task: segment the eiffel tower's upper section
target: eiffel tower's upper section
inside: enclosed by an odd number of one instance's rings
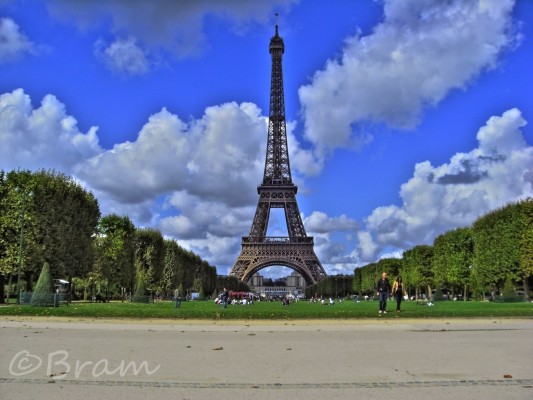
[[[278,33],[278,25],[276,20],[275,34],[271,39],[269,49],[272,61],[270,104],[268,134],[265,167],[262,186],[293,186],[292,182],[289,159],[287,142],[285,112],[283,80],[282,65],[282,58],[284,51],[284,44],[283,40]]]

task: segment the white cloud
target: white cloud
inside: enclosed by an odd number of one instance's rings
[[[55,0],[47,4],[51,13],[55,18],[68,22],[74,21],[81,29],[87,30],[100,25],[105,21],[110,23],[112,32],[118,36],[132,36],[138,39],[142,44],[154,49],[163,48],[172,52],[176,57],[181,58],[193,56],[202,51],[207,46],[203,29],[204,19],[208,16],[214,16],[230,22],[236,33],[246,32],[248,26],[254,23],[263,23],[272,18],[273,10],[279,11],[290,6],[296,0],[278,0],[266,2],[262,0],[234,1],[207,0],[201,1],[184,1],[166,0],[135,2],[128,0],[110,0],[103,2],[73,2],[69,0]]]
[[[337,217],[329,217],[326,213],[314,211],[311,215],[304,220],[304,222],[306,229],[311,232],[321,233],[325,233],[333,231],[355,231],[359,228],[357,222],[344,215]]]
[[[34,53],[36,50],[35,45],[22,33],[20,31],[18,24],[9,18],[0,18],[0,63],[3,63],[15,60],[26,53]]]
[[[438,104],[452,89],[463,88],[483,71],[496,67],[499,54],[520,38],[511,32],[513,0],[442,1],[438,0],[419,0],[399,1],[385,0],[384,5],[384,21],[368,36],[357,36],[348,39],[340,59],[330,60],[323,70],[316,72],[311,83],[298,89],[305,117],[305,135],[315,145],[320,158],[338,147],[351,146],[358,147],[372,139],[363,127],[370,122],[385,123],[393,127],[409,128],[416,125],[423,107]]]
[[[81,180],[98,197],[103,213],[128,214],[138,226],[158,226],[165,235],[176,237],[184,247],[191,249],[218,266],[230,267],[240,250],[240,237],[248,232],[257,202],[255,189],[263,174],[267,120],[253,103],[228,103],[207,108],[202,118],[185,122],[165,109],[150,117],[135,141],[118,144],[111,150],[104,150],[98,145],[97,128],[93,127],[86,133],[80,132],[75,119],[66,112],[65,106],[52,95],[45,96],[38,108],[34,108],[28,95],[20,89],[0,95],[0,168],[8,170],[20,167],[29,169],[54,168]],[[504,204],[533,194],[533,148],[525,142],[521,129],[526,123],[518,109],[512,109],[499,116],[491,117],[477,134],[479,146],[470,152],[456,154],[445,164],[435,167],[428,161],[416,164],[412,178],[401,187],[402,204],[376,208],[366,220],[366,230],[360,231],[357,222],[345,215],[331,216],[315,211],[304,220],[308,234],[315,236],[315,250],[328,273],[341,272],[349,273],[360,260],[372,261],[385,251],[408,248],[415,244],[431,242],[435,236],[450,228],[471,224],[479,215]],[[339,233],[358,237],[358,247],[350,253],[344,240],[336,240]]]
[[[48,168],[71,172],[73,167],[78,163],[103,151],[98,144],[97,127],[91,127],[87,133],[80,132],[75,119],[66,113],[65,106],[52,95],[48,95],[44,97],[39,108],[33,109],[29,96],[20,88],[12,92],[0,95],[0,168],[10,169],[23,168],[35,169]]]
[[[139,133],[135,141],[120,143],[107,151],[98,145],[97,127],[93,127],[86,133],[80,132],[75,119],[66,113],[66,107],[52,95],[46,95],[37,109],[32,106],[30,97],[20,89],[0,96],[0,168],[7,170],[19,168],[30,169],[53,168],[75,177],[97,196],[103,214],[115,213],[129,216],[137,226],[155,226],[168,236],[177,238],[180,244],[220,267],[229,269],[240,251],[241,236],[248,234],[258,200],[256,189],[263,175],[268,120],[256,105],[249,103],[228,103],[207,108],[201,118],[185,122],[165,109],[151,116]],[[344,247],[330,240],[325,228],[344,232],[357,229],[356,222],[345,216],[329,217],[323,213],[314,213],[305,220],[309,230],[317,233],[315,241],[317,251],[325,261],[344,264],[352,260],[338,255],[344,252]],[[304,152],[293,137],[291,155]]]
[[[371,235],[368,231],[362,231],[358,233],[358,248],[357,255],[360,259],[369,261],[375,259],[377,255],[379,250],[379,246],[375,242]]]
[[[478,147],[468,153],[458,153],[451,158],[449,163],[434,168],[428,160],[417,164],[412,178],[401,186],[400,195],[403,203],[399,206],[393,205],[376,208],[366,220],[367,230],[359,233],[359,243],[358,252],[365,261],[373,261],[378,253],[385,248],[395,247],[403,250],[422,243],[431,243],[437,235],[459,226],[469,226],[480,216],[491,210],[502,206],[510,202],[533,196],[533,148],[525,142],[521,129],[526,123],[518,109],[511,109],[498,116],[491,117],[477,133]]]
[[[94,51],[97,58],[104,62],[111,71],[121,74],[130,75],[141,75],[150,71],[150,63],[145,53],[142,48],[138,46],[134,38],[130,37],[128,38],[119,38],[109,45],[102,40],[96,42]]]
[[[184,190],[190,195],[198,196],[207,201],[214,201],[233,206],[246,205],[256,200],[253,194],[253,189],[246,191],[241,188],[254,188],[261,179],[263,153],[266,128],[266,119],[260,115],[260,110],[251,103],[229,103],[207,108],[203,117],[186,123],[165,109],[151,116],[140,132],[136,141],[121,143],[78,166],[76,173],[94,188],[121,202],[136,203],[155,198],[165,193]]]

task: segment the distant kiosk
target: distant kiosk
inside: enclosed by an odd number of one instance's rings
[[[276,15],[275,35],[271,39],[269,49],[272,59],[272,64],[268,134],[265,165],[263,181],[257,188],[259,199],[254,219],[248,236],[242,238],[242,248],[241,253],[232,268],[229,275],[246,282],[258,271],[269,266],[285,266],[297,271],[305,280],[308,285],[312,285],[326,277],[326,273],[314,251],[314,244],[313,237],[307,236],[300,214],[296,200],[297,188],[292,182],[289,159],[286,130],[282,65],[282,58],[284,51],[284,41],[278,34],[277,13]],[[289,237],[270,237],[266,236],[271,208],[283,208]]]

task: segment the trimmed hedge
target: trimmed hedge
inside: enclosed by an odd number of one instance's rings
[[[54,307],[54,298],[53,283],[51,277],[49,265],[47,262],[45,262],[31,298],[30,303],[32,306],[43,307]]]

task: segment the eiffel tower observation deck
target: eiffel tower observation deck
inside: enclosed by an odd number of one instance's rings
[[[250,231],[248,236],[242,238],[242,250],[231,270],[229,275],[246,282],[258,271],[269,266],[283,266],[291,268],[301,274],[309,286],[325,278],[326,273],[314,251],[314,244],[313,237],[307,236],[296,201],[297,187],[292,181],[287,142],[282,65],[282,58],[285,49],[283,39],[279,36],[277,18],[276,14],[275,34],[271,39],[269,47],[272,63],[268,136],[263,181],[258,187],[259,200]],[[271,208],[284,208],[288,237],[278,237],[266,236]]]

